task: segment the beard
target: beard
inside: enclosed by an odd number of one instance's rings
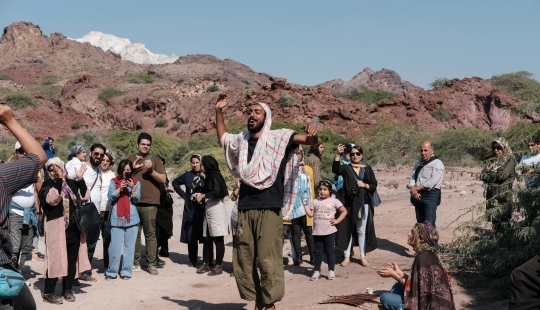
[[[95,167],[100,165],[102,161],[101,157],[100,159],[95,159],[95,158],[91,156],[90,159],[90,161],[91,165]]]
[[[252,127],[250,127],[249,121],[248,119],[248,123],[247,128],[250,133],[257,133],[261,131],[264,126],[264,122],[257,123]]]

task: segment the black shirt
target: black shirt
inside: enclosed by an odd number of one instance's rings
[[[268,188],[261,190],[251,187],[243,182],[241,182],[240,187],[238,205],[238,210],[261,209],[280,209],[283,207],[284,195],[284,187],[285,169],[288,156],[292,150],[296,149],[299,146],[293,142],[294,137],[296,133],[291,136],[277,174],[275,182]],[[258,138],[250,138],[248,144],[248,163],[250,162],[256,145],[258,141]]]

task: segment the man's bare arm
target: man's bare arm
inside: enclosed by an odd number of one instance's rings
[[[304,127],[304,130],[306,134],[302,135],[298,134],[294,136],[293,142],[296,144],[311,145],[318,143],[317,129],[312,125],[308,125]]]
[[[226,129],[224,117],[222,109],[227,105],[229,101],[226,95],[225,94],[221,94],[218,98],[216,105],[216,125],[218,141],[221,143],[221,139],[224,134],[226,133]]]

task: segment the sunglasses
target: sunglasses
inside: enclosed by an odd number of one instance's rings
[[[360,156],[363,154],[359,152],[351,152],[350,154],[351,158],[353,156]]]
[[[94,152],[92,155],[95,157],[104,157],[105,154],[104,153]]]

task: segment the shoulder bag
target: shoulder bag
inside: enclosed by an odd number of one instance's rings
[[[15,299],[18,295],[21,289],[26,285],[26,281],[23,276],[19,273],[7,268],[0,267],[0,299]]]
[[[79,232],[85,233],[94,228],[99,226],[101,222],[100,214],[96,207],[94,203],[90,201],[84,205],[82,205],[79,193],[77,191],[77,207],[74,213],[74,219]],[[90,195],[91,197],[91,192],[97,181],[100,176],[99,174],[90,189]]]

